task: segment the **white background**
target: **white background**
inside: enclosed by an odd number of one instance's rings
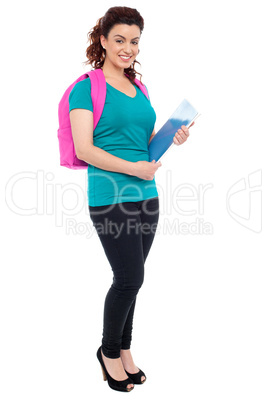
[[[59,166],[57,106],[64,91],[80,74],[91,69],[83,66],[88,32],[110,6],[123,5],[138,8],[145,20],[145,28],[140,45],[141,72],[157,114],[156,130],[160,128],[183,98],[187,98],[202,114],[190,133],[187,143],[169,151],[156,175],[160,196],[161,210],[159,228],[147,261],[145,282],[139,293],[135,317],[132,350],[136,364],[144,370],[149,380],[142,386],[137,386],[126,398],[143,401],[157,397],[184,402],[199,401],[266,401],[267,350],[266,305],[266,226],[265,222],[266,188],[265,182],[266,172],[266,25],[264,2],[192,0],[182,2],[108,1],[48,1],[42,3],[24,0],[12,2],[1,9],[1,127],[2,131],[1,184],[3,191],[1,202],[2,259],[0,291],[1,304],[0,331],[1,401],[87,401],[94,397],[116,401],[126,395],[110,390],[103,380],[95,354],[101,340],[104,297],[112,281],[112,273],[96,233],[83,231],[92,229],[86,201],[86,172],[69,170]],[[174,232],[167,228],[173,221],[175,225]]]

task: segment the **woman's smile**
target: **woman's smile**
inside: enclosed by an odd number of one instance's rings
[[[124,61],[124,62],[128,62],[131,58],[133,56],[129,56],[119,55],[120,59]]]

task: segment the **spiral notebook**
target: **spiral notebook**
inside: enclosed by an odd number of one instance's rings
[[[178,129],[180,129],[182,125],[189,127],[196,119],[200,115],[196,110],[185,98],[167,121],[162,127],[156,134],[151,141],[148,148],[149,150],[149,161],[155,160],[157,162],[167,151],[173,144],[174,146],[173,138]]]

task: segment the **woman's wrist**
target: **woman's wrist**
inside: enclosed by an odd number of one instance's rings
[[[128,162],[128,168],[126,174],[133,176],[137,175],[135,173],[135,171],[136,166],[135,162]]]

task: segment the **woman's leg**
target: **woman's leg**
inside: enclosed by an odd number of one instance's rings
[[[140,221],[143,226],[141,232],[142,241],[143,259],[144,264],[148,255],[153,242],[158,222],[159,216],[159,198],[154,198],[152,199],[145,200],[137,203],[140,211]],[[121,349],[130,349],[131,342],[132,338],[132,333],[134,312],[136,303],[136,297],[129,311],[125,324],[122,339],[122,345]]]
[[[111,206],[99,207],[89,207],[90,215],[113,271],[113,282],[106,296],[104,310],[104,323],[102,343],[102,350],[104,355],[109,358],[114,359],[119,358],[124,328],[129,313],[144,279],[144,262],[142,236],[140,229],[141,222],[140,217],[141,213],[135,202],[115,204]]]

